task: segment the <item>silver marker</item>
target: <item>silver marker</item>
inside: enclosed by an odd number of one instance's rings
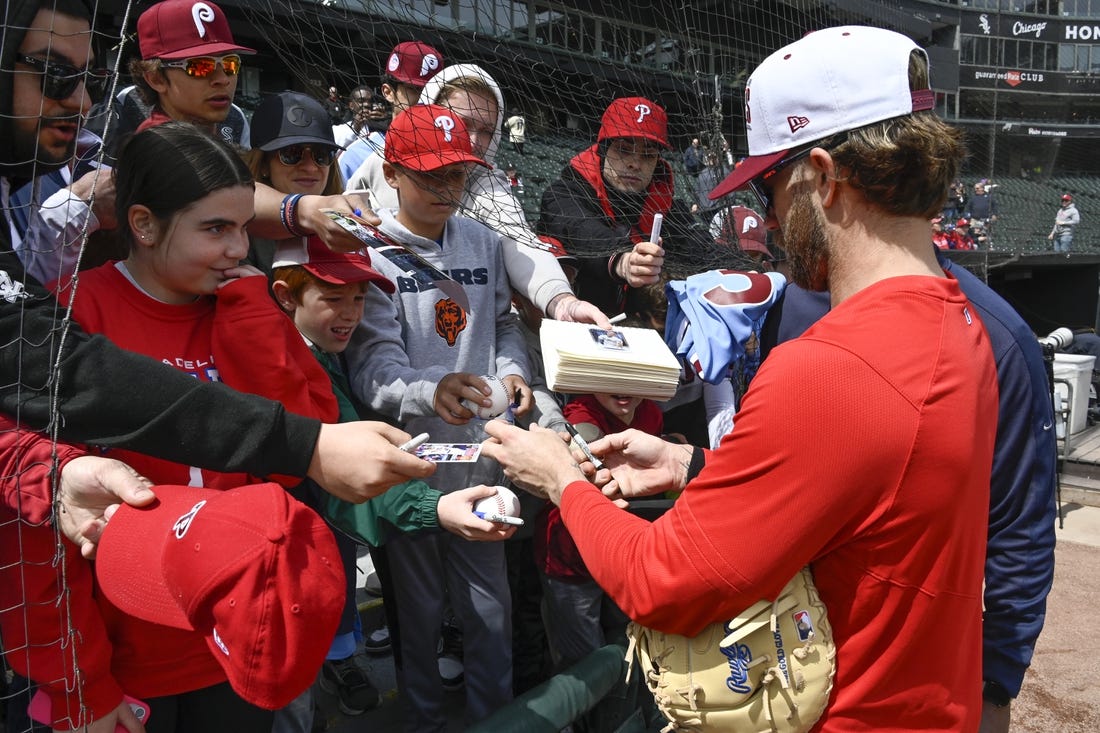
[[[429,433],[424,432],[404,443],[399,446],[399,450],[406,452],[411,452],[424,443],[430,438]]]

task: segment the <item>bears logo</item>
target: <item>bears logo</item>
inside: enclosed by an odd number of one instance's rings
[[[454,346],[458,336],[467,326],[467,313],[453,300],[448,298],[439,300],[435,304],[435,325],[436,333],[444,339],[449,346]]]

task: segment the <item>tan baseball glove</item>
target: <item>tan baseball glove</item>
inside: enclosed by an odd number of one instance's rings
[[[630,649],[626,655],[629,662],[635,654],[659,709],[670,722],[663,731],[795,733],[808,731],[823,713],[831,692],[835,668],[835,648],[825,608],[814,585],[809,568],[804,568],[788,583],[775,601],[760,601],[727,623],[714,622],[694,638],[662,633],[633,623],[629,625]]]

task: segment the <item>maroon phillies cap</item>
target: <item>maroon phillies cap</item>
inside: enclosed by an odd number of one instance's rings
[[[402,111],[391,123],[387,132],[384,152],[386,162],[421,172],[430,171],[455,163],[474,163],[487,167],[492,167],[473,153],[470,139],[462,120],[446,108],[436,105],[415,105]]]
[[[229,53],[254,54],[255,50],[236,44],[224,13],[215,3],[204,0],[166,0],[149,8],[139,17],[137,26],[140,52],[143,60],[156,59],[175,60],[201,56],[217,56]]]
[[[157,499],[145,508],[122,505],[105,528],[97,551],[96,572],[99,585],[108,600],[125,613],[148,622],[204,633],[210,651],[222,667],[233,689],[245,700],[268,710],[284,707],[312,684],[330,648],[346,601],[346,578],[332,531],[315,511],[293,498],[277,483],[262,483],[223,491],[185,486],[154,486]]]
[[[722,220],[722,226],[716,241],[726,246],[739,248],[743,251],[756,251],[771,256],[766,244],[766,229],[764,225],[764,218],[748,207],[737,205],[727,209]]]
[[[276,250],[272,267],[301,266],[308,272],[325,282],[335,285],[342,285],[361,282],[373,282],[386,293],[393,293],[396,289],[394,283],[377,271],[372,268],[370,256],[364,251],[348,253],[338,253],[331,249],[314,235],[304,239],[300,238],[281,241]]]
[[[385,74],[392,77],[400,82],[422,88],[437,72],[443,68],[443,57],[436,49],[424,43],[417,41],[398,43],[388,57]]]
[[[640,138],[652,140],[666,148],[671,147],[668,141],[666,112],[660,105],[641,97],[618,98],[608,106],[602,117],[598,141],[619,138]]]

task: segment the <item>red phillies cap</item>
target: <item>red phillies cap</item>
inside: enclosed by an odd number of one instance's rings
[[[104,596],[123,612],[149,622],[204,633],[211,653],[221,664],[233,689],[245,700],[268,710],[284,707],[312,684],[330,648],[346,601],[346,578],[332,531],[314,511],[295,499],[276,483],[261,483],[223,491],[185,486],[156,486],[157,501],[146,507],[121,506],[104,531],[97,552],[96,575]]]
[[[965,218],[960,218],[956,223],[956,227],[970,227],[970,221]]]
[[[221,55],[232,52],[243,54],[254,54],[255,50],[236,44],[224,13],[217,5],[211,2],[190,0],[166,0],[149,8],[139,17],[137,26],[140,52],[144,60],[155,59],[175,60],[207,55]]]
[[[276,250],[272,267],[301,266],[308,272],[323,281],[335,285],[342,285],[363,282],[373,282],[386,293],[393,293],[395,289],[394,283],[377,271],[372,268],[370,256],[364,251],[348,253],[338,253],[331,249],[314,235],[304,239],[296,238],[281,241]]]
[[[443,57],[436,49],[424,43],[417,41],[399,43],[395,46],[388,58],[385,73],[400,82],[422,88],[443,66]]]
[[[387,131],[384,151],[387,162],[418,171],[432,171],[450,164],[467,162],[492,167],[474,154],[464,122],[445,107],[434,105],[415,105],[404,110],[392,121]]]
[[[598,141],[619,138],[642,138],[654,141],[666,148],[670,147],[668,140],[666,111],[659,105],[642,97],[617,98],[608,106],[602,117]]]
[[[1072,201],[1073,199],[1072,195],[1068,194],[1065,194],[1061,197],[1063,201]]]

